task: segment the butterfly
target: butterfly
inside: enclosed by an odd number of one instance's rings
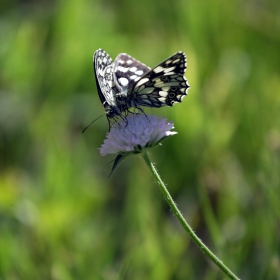
[[[173,106],[176,102],[181,102],[188,93],[189,85],[187,80],[184,76],[186,69],[186,55],[182,52],[178,52],[166,59],[162,62],[152,69],[127,54],[123,53],[118,55],[114,62],[104,50],[98,49],[94,54],[93,60],[94,72],[99,96],[110,124],[110,119],[117,117],[121,117],[128,112],[130,108],[135,108],[142,111],[141,107],[150,107],[159,108],[165,106]]]

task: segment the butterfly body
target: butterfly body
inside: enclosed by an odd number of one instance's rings
[[[173,106],[176,102],[181,102],[188,92],[189,85],[184,75],[186,68],[186,55],[182,52],[178,52],[161,63],[152,69],[125,53],[119,54],[114,63],[106,52],[99,48],[94,55],[94,70],[99,97],[102,103],[109,121],[113,118],[127,114],[130,108],[142,109],[140,107],[150,107],[159,108],[165,106]]]

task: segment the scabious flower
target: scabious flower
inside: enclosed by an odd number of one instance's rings
[[[100,149],[100,154],[104,156],[108,154],[117,154],[109,176],[110,177],[118,165],[127,157],[133,154],[146,154],[146,151],[160,144],[165,139],[177,133],[178,132],[171,131],[174,127],[173,123],[168,121],[164,118],[155,115],[137,114],[131,114],[119,122],[114,124],[111,129],[107,134],[107,137]]]
[[[172,135],[177,134],[177,132],[171,131],[174,127],[173,122],[167,122],[166,118],[159,117],[155,115],[135,114],[130,114],[124,119],[119,122],[114,124],[110,131],[107,133],[107,137],[104,142],[100,149],[100,154],[104,156],[108,154],[116,154],[125,155],[134,153],[141,153],[160,144],[160,142]]]

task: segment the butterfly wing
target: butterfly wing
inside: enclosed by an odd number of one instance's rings
[[[188,82],[184,76],[186,69],[186,64],[187,62],[185,54],[182,52],[178,52],[173,55],[165,60],[154,68],[141,77],[133,86],[128,92],[128,96],[130,104],[135,107],[143,106],[154,107],[173,106],[174,103],[181,102],[186,95],[187,95],[189,86]]]
[[[94,54],[93,63],[94,67],[94,71],[96,82],[99,97],[103,105],[115,106],[116,104],[114,86],[115,86],[114,82],[113,73],[113,62],[109,55],[103,50],[102,49],[98,49]]]
[[[120,92],[122,93],[127,91],[126,89],[132,88],[135,83],[144,75],[151,70],[150,69],[150,68],[139,61],[137,60],[125,53],[120,53],[117,57],[114,63],[114,80],[119,91]]]

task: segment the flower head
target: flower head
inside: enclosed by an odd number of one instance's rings
[[[159,117],[155,115],[136,114],[132,114],[127,116],[123,121],[122,119],[119,123],[115,123],[111,129],[107,134],[107,138],[105,139],[103,144],[100,149],[101,155],[114,154],[119,154],[124,155],[134,153],[140,153],[147,149],[152,148],[156,146],[163,140],[172,135],[177,134],[177,132],[171,131],[174,127],[173,123],[168,121],[164,118]]]

